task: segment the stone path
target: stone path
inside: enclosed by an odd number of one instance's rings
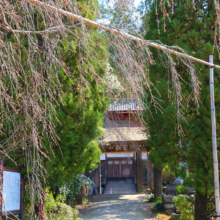
[[[151,220],[155,219],[156,214],[152,213],[151,214],[151,210],[152,204],[148,203],[146,198],[144,194],[134,194],[132,195],[99,195],[93,196],[92,202],[88,205],[84,207],[80,210],[80,215],[81,219],[86,220],[141,220]]]
[[[104,194],[136,194],[136,190],[135,185],[133,182],[128,183],[126,182],[108,182],[105,188]]]

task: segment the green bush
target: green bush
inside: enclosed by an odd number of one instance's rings
[[[69,219],[74,220],[80,219],[78,217],[78,211],[70,206],[65,204],[63,201],[65,200],[65,196],[59,195],[57,195],[56,200],[55,200],[51,191],[50,193],[48,188],[45,202],[45,209],[46,215],[48,220],[71,220]]]
[[[188,190],[184,187],[180,185],[178,185],[177,188],[178,194],[187,194],[188,192]]]
[[[162,203],[163,201],[161,197],[160,196],[156,198],[156,202],[158,203]]]
[[[77,195],[81,195],[81,189],[83,186],[86,190],[90,190],[93,184],[94,184],[93,181],[89,180],[91,179],[87,177],[82,174],[75,174],[69,182],[69,183],[64,186],[59,188],[60,194],[66,199],[62,202],[66,201],[67,203],[68,204],[75,201],[75,196]]]
[[[48,187],[46,190],[45,209],[45,213],[47,220],[77,220],[81,219],[78,216],[78,211],[65,203],[66,197],[67,196],[58,194],[56,197],[56,199],[54,199],[54,196],[53,191],[52,193]],[[37,219],[36,216],[30,216],[31,212],[31,208],[29,204],[28,206],[25,207],[25,213],[24,220],[26,220],[33,219],[33,220]]]
[[[154,210],[162,210],[163,208],[163,203],[159,202],[156,202],[154,206],[153,207]]]
[[[154,210],[162,210],[163,209],[163,205],[162,198],[161,197],[157,197],[156,200],[156,202],[154,206],[153,207]]]
[[[49,211],[46,213],[47,217],[48,220],[75,220],[79,219],[78,215],[78,211],[75,209],[69,206],[64,203],[58,203],[56,207],[54,207]]]
[[[174,198],[175,205],[177,209],[181,211],[181,215],[178,220],[193,220],[194,218],[194,206],[193,204],[187,196],[183,195],[185,196],[178,196]]]
[[[156,202],[156,198],[153,197],[155,196],[151,196],[148,200],[149,203],[155,203]]]

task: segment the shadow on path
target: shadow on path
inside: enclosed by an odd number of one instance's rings
[[[84,220],[100,220],[121,219],[126,220],[124,219],[131,220],[153,220],[155,216],[155,214],[150,212],[152,205],[152,204],[146,202],[147,200],[144,194],[133,194],[131,195],[99,195],[93,196],[92,203],[88,206],[83,208],[80,212],[80,217]]]

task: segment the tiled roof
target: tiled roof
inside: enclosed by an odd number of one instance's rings
[[[104,131],[104,135],[101,141],[101,143],[117,142],[136,141],[143,141],[147,140],[146,131],[145,127],[141,126],[142,125],[137,125],[137,123],[132,123],[132,121],[126,120],[110,120],[107,118],[106,118]]]
[[[138,104],[135,99],[131,99],[123,98],[124,99],[120,99],[112,101],[112,102],[109,106],[108,111],[128,111],[143,110]]]

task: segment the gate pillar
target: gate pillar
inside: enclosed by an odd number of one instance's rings
[[[142,193],[143,191],[143,177],[142,162],[142,154],[140,153],[136,153],[136,175],[137,187],[137,191],[138,193]]]

